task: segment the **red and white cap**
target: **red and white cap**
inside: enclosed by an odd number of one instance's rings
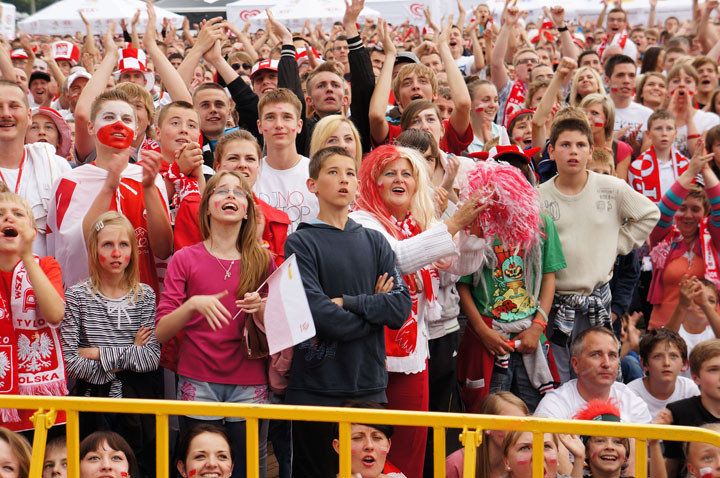
[[[298,64],[299,65],[309,60],[308,56],[308,52],[306,48],[297,49],[295,54],[295,58]],[[310,47],[311,51],[319,63],[324,61],[320,59],[320,56],[315,48],[316,47]]]
[[[27,59],[29,58],[27,54],[24,49],[20,48],[21,49],[16,49],[11,52],[11,59]]]
[[[154,85],[155,79],[154,74],[147,70],[147,59],[144,51],[136,48],[126,48],[121,50],[120,58],[118,64],[118,69],[114,72],[114,76],[117,82],[123,73],[133,71],[138,71],[144,74],[146,80],[145,89],[151,92]]]
[[[250,75],[251,81],[257,72],[263,70],[278,71],[278,60],[273,60],[267,59],[258,62],[254,65],[251,71]]]
[[[56,150],[56,154],[62,157],[66,157],[70,151],[71,141],[71,133],[69,125],[55,109],[46,107],[36,107],[31,110],[33,119],[37,115],[43,115],[49,117],[55,125],[59,134],[59,144]]]
[[[56,61],[61,60],[66,60],[70,62],[73,66],[77,64],[79,60],[80,55],[80,51],[78,47],[74,44],[70,42],[64,41],[59,41],[52,44],[52,50],[53,56]]]

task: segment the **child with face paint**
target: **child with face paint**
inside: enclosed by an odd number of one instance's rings
[[[209,475],[221,478],[230,478],[234,465],[234,455],[230,437],[226,429],[215,425],[201,423],[189,429],[180,439],[176,452],[177,460],[176,465],[179,475],[183,478],[190,478]]]
[[[695,478],[720,478],[720,448],[709,444],[697,442],[690,442],[685,444],[685,452],[687,469]],[[716,423],[710,423],[699,427],[716,432],[720,432],[720,424]]]
[[[706,131],[715,126],[720,124],[720,118],[716,114],[700,110],[694,97],[699,81],[698,71],[689,63],[676,63],[669,71],[667,80],[670,99],[668,108],[676,119],[677,133],[674,144],[682,154],[689,155],[694,149],[696,143]]]
[[[73,395],[84,396],[120,398],[163,398],[162,373],[158,368],[161,347],[154,336],[156,296],[152,288],[139,282],[138,246],[134,230],[128,219],[116,212],[110,211],[101,215],[92,227],[87,241],[90,278],[69,288],[66,293],[66,314],[61,331],[62,348],[68,376],[77,380]],[[155,467],[153,448],[147,437],[154,437],[155,429],[154,419],[150,416],[137,417],[123,414],[98,414],[84,413],[80,416],[81,436],[103,427],[103,423],[109,422],[112,428],[123,436],[137,453],[140,466],[144,473],[152,474]]]
[[[200,228],[204,240],[192,246],[186,246],[174,254],[169,264],[162,297],[157,309],[156,336],[164,344],[183,330],[185,336],[179,348],[177,368],[178,377],[177,396],[178,400],[238,403],[268,403],[267,359],[255,350],[250,350],[245,337],[246,321],[263,321],[265,303],[259,294],[266,292],[259,287],[276,267],[270,256],[257,239],[256,206],[248,184],[238,171],[219,171],[208,181],[199,206]],[[181,421],[181,432],[201,422],[224,426],[232,437],[232,444],[237,460],[233,477],[246,476],[245,421],[240,417],[185,416]],[[267,421],[261,424],[260,457],[263,477],[267,437]]]
[[[115,210],[127,217],[134,229],[138,242],[140,281],[149,285],[158,293],[159,282],[155,258],[166,259],[172,252],[172,232],[168,211],[165,186],[158,172],[162,163],[162,155],[154,151],[144,151],[140,163],[128,164],[137,123],[135,109],[126,94],[117,90],[112,90],[96,98],[91,109],[89,132],[94,138],[97,158],[93,163],[85,164],[66,173],[55,186],[48,214],[48,224],[51,231],[50,247],[62,268],[64,282],[70,286],[88,277],[87,267],[88,259],[83,244],[90,233],[92,225],[101,214],[109,210]]]
[[[531,432],[527,432],[511,431],[505,438],[502,445],[503,457],[503,461],[507,474],[507,478],[531,478],[533,475],[532,470],[533,436]],[[558,455],[559,439],[557,435],[549,433],[544,433],[544,478],[569,478],[568,476],[557,473],[558,463]]]

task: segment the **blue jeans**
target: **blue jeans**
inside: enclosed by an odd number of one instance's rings
[[[644,372],[637,354],[633,351],[632,351],[621,359],[621,367],[623,382],[626,384],[635,379],[644,377]]]
[[[524,401],[532,414],[540,401],[541,396],[537,389],[531,383],[523,362],[521,353],[517,352],[511,352],[507,369],[494,365],[489,390],[490,394],[501,391],[507,391],[511,392]]]

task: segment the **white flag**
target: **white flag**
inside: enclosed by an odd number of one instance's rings
[[[276,353],[315,336],[315,328],[297,263],[295,254],[292,254],[266,281],[269,289],[264,316],[265,327],[270,354]]]

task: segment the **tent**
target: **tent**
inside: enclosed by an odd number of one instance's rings
[[[278,4],[278,0],[239,0],[228,4],[226,18],[233,24],[239,28],[243,28],[246,21],[250,20],[250,18],[264,12],[266,8],[270,8]],[[260,27],[255,27],[254,30]]]
[[[383,19],[392,25],[397,26],[407,21],[416,26],[424,26],[426,22],[424,12],[425,8],[430,8],[431,14],[434,22],[439,26],[442,18],[445,13],[444,8],[440,0],[416,0],[412,1],[400,0],[366,0],[365,5],[379,11]]]
[[[155,3],[156,8],[158,7],[163,8],[171,12],[185,16],[188,18],[191,24],[198,23],[203,19],[210,19],[218,16],[225,17],[225,15],[228,4],[236,0],[160,0]],[[275,5],[273,3],[268,6]]]
[[[62,0],[50,5],[17,24],[17,29],[31,34],[72,35],[79,31],[84,32],[86,28],[77,11],[82,11],[86,18],[91,22],[94,33],[103,34],[106,30],[107,26],[110,21],[118,22],[122,19],[131,20],[137,10],[141,11],[138,27],[139,31],[144,31],[147,23],[146,3],[139,0]],[[158,30],[162,27],[163,18],[169,18],[173,25],[178,29],[182,28],[183,17],[156,7],[157,23]]]
[[[307,20],[314,24],[320,22],[324,28],[330,28],[334,22],[342,20],[345,10],[345,3],[341,0],[286,0],[286,1],[270,8],[274,18],[293,31],[302,28]],[[248,17],[253,29],[264,28],[267,17],[264,9],[261,13]],[[379,12],[366,6],[361,12],[358,20],[361,24],[367,17],[376,20],[380,16]],[[239,16],[229,17],[229,21],[241,28],[245,25]]]

